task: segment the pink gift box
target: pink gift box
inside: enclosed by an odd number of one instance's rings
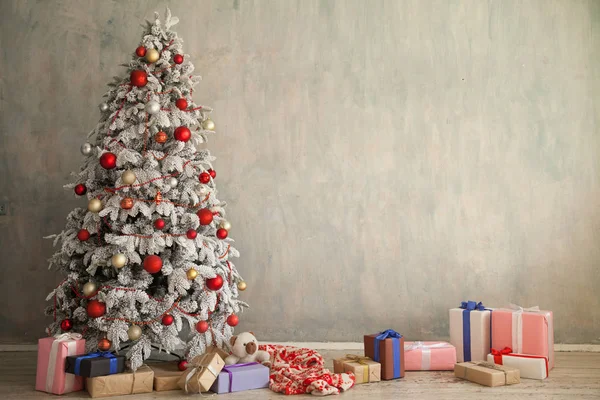
[[[56,394],[63,394],[83,390],[83,378],[65,372],[65,361],[67,356],[78,355],[85,354],[85,341],[80,334],[74,333],[66,333],[55,337],[51,337],[39,339],[38,344],[38,355],[36,381],[36,390]]]
[[[534,355],[547,357],[550,370],[554,367],[554,347],[553,324],[553,315],[551,311],[539,310],[539,307],[525,308],[517,306],[511,305],[511,309],[495,309],[492,313],[492,347],[496,349],[501,349],[507,347],[511,348],[514,353]]]
[[[456,362],[456,350],[454,346],[446,342],[438,342],[431,341],[427,342],[405,342],[404,348],[405,362],[405,370],[410,371],[437,370],[454,370],[454,366]]]

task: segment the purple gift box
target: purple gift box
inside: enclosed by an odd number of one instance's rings
[[[219,394],[253,389],[266,388],[269,386],[270,372],[269,368],[255,362],[250,363],[230,365],[226,365],[219,374],[216,380],[209,390]]]

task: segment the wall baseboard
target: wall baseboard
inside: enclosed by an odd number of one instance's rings
[[[303,347],[318,350],[363,350],[363,342],[273,342],[265,341],[269,343],[299,347]],[[555,344],[555,352],[600,352],[600,344]],[[37,351],[37,345],[33,344],[0,344],[0,352],[18,352]]]

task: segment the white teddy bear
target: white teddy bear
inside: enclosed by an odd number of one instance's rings
[[[252,332],[243,332],[236,336],[232,336],[230,340],[230,345],[232,354],[225,358],[225,365],[231,365],[241,363],[259,362],[265,364],[270,364],[270,356],[268,352],[260,350],[258,350],[258,344],[256,338]]]

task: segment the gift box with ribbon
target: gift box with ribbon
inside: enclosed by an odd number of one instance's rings
[[[38,341],[38,353],[36,383],[36,390],[42,391],[55,394],[63,394],[83,390],[83,378],[65,372],[65,362],[67,357],[73,355],[77,355],[85,353],[85,341],[79,333],[65,333],[54,337],[43,338]]]
[[[187,393],[199,393],[208,391],[216,380],[219,374],[225,365],[223,360],[219,354],[216,352],[205,353],[194,358],[188,363],[188,368],[178,381],[178,386]]]
[[[405,342],[404,348],[405,354],[405,370],[410,371],[441,370],[453,370],[456,362],[456,348],[449,343],[445,342],[424,342],[418,341],[416,342]]]
[[[120,373],[124,371],[125,363],[125,356],[116,356],[109,352],[96,352],[93,353],[75,356],[70,356],[66,358],[65,367],[65,371],[78,376],[87,377],[93,377],[109,375]]]
[[[404,377],[405,373],[404,350],[404,338],[397,332],[391,329],[379,333],[364,336],[364,345],[365,355],[373,360],[381,364],[381,379],[386,380],[394,379]]]
[[[377,382],[381,380],[381,364],[372,360],[368,357],[363,357],[356,355],[348,354],[343,358],[333,360],[334,370],[335,373],[345,373],[352,372],[355,376],[356,379],[355,384]]]
[[[482,361],[477,362],[472,362],[458,363],[455,365],[454,372],[457,378],[468,380],[482,385],[491,387],[515,384],[520,383],[520,374],[518,369],[506,366],[498,365]]]
[[[548,377],[549,366],[547,357],[523,354],[512,353],[512,349],[508,347],[501,350],[492,349],[490,354],[488,354],[487,359],[488,362],[498,365],[503,365],[516,368],[520,370],[520,378],[537,379],[542,380]]]
[[[484,361],[489,353],[491,346],[491,309],[487,308],[480,302],[468,301],[464,301],[459,308],[454,308],[449,310],[450,343],[456,348],[456,357],[458,362],[477,361]]]
[[[492,340],[491,347],[498,349],[502,349],[509,346],[515,353],[542,356],[548,358],[549,369],[554,368],[554,346],[553,323],[553,312],[541,310],[537,307],[524,308],[513,304],[511,304],[508,309],[495,309],[492,316]]]
[[[153,380],[154,372],[146,365],[142,365],[135,371],[126,371],[121,373],[110,375],[93,377],[85,379],[85,383],[86,389],[92,398],[104,397],[144,393],[148,393],[152,392],[153,386]]]
[[[268,388],[269,384],[270,372],[269,368],[257,362],[229,365],[224,366],[222,370],[213,384],[210,389],[211,391],[219,394],[233,392],[264,388]]]

